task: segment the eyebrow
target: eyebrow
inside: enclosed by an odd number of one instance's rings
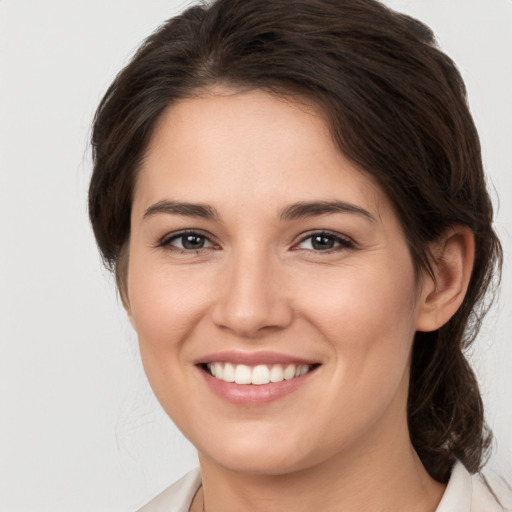
[[[373,222],[375,218],[371,213],[364,209],[353,204],[342,201],[315,201],[313,202],[300,202],[294,203],[284,208],[279,215],[280,219],[286,221],[295,220],[336,213],[347,213],[361,216]],[[201,203],[192,203],[169,200],[161,200],[147,208],[144,213],[143,218],[145,219],[158,214],[164,214],[177,215],[189,217],[196,217],[216,221],[220,221],[220,216],[216,209],[209,205]]]
[[[157,214],[167,214],[184,216],[189,217],[197,217],[211,220],[218,221],[220,217],[216,209],[208,205],[200,203],[192,203],[166,200],[162,200],[146,208],[143,218],[146,219]]]
[[[299,202],[288,206],[281,211],[280,218],[283,220],[294,220],[314,217],[328,214],[339,213],[347,213],[361,216],[373,222],[376,220],[372,214],[366,210],[353,204],[342,201],[318,201],[313,202]]]

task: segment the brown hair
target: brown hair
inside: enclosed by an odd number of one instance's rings
[[[491,436],[484,423],[483,408],[477,381],[462,351],[472,343],[487,307],[484,294],[501,267],[501,247],[492,227],[493,214],[483,172],[478,135],[468,109],[464,84],[452,61],[437,48],[431,29],[413,19],[390,10],[374,0],[217,0],[209,5],[194,6],[164,24],[142,44],[137,53],[108,89],[96,113],[92,137],[94,168],[89,195],[89,212],[96,239],[107,266],[116,272],[121,289],[124,283],[122,258],[130,233],[130,213],[137,171],[159,116],[172,103],[220,83],[237,88],[257,88],[277,94],[306,97],[320,107],[328,119],[333,136],[342,152],[377,181],[393,203],[402,223],[416,268],[430,270],[428,244],[442,235],[450,225],[463,224],[473,230],[476,246],[474,269],[464,303],[446,325],[434,332],[415,334],[408,403],[408,421],[412,443],[429,473],[439,481],[446,481],[457,458],[473,473],[483,465]]]

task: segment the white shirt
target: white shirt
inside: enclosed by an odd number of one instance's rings
[[[489,487],[480,475],[471,475],[459,461],[454,467],[444,494],[436,512],[512,512],[512,492],[505,487],[494,484]],[[201,484],[201,475],[199,469],[195,469],[187,474],[141,508],[138,512],[188,512],[193,499]],[[493,493],[500,499],[502,506],[494,498]]]

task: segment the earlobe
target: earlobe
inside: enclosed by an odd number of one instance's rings
[[[417,322],[416,329],[420,331],[434,331],[446,323],[455,313],[463,301],[471,276],[474,260],[475,246],[473,232],[466,226],[455,225],[449,228],[442,237],[431,245],[433,277],[425,272],[424,284],[420,300],[421,302]]]

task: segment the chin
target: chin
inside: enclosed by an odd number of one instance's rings
[[[296,458],[282,457],[277,454],[273,453],[267,448],[264,453],[260,452],[257,456],[253,456],[246,454],[242,455],[233,453],[227,454],[221,454],[215,463],[229,471],[240,474],[264,476],[276,476],[288,474],[304,469],[306,465]]]
[[[198,444],[199,459],[208,459],[217,465],[235,473],[244,474],[276,476],[287,474],[305,469],[318,463],[316,459],[319,454],[315,450],[312,454],[308,452],[306,439],[301,441],[289,436],[284,436],[281,431],[278,436],[266,435],[240,435],[238,439],[234,436],[229,436],[229,441],[219,441],[215,443],[206,443],[208,450],[202,451]]]
[[[290,451],[275,441],[259,440],[252,437],[237,440],[232,438],[227,442],[205,443],[207,449],[203,451],[201,446],[197,444],[200,462],[208,461],[235,473],[261,475],[278,475],[288,473],[301,464],[295,450]]]

